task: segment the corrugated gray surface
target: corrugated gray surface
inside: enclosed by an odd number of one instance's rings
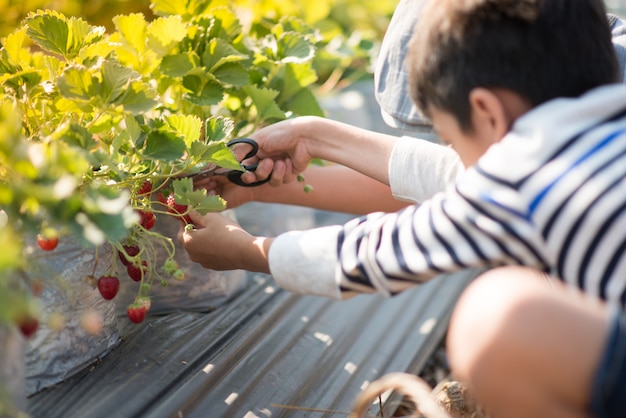
[[[348,412],[356,396],[365,384],[390,371],[407,371],[418,373],[441,339],[450,307],[471,276],[471,271],[449,277],[443,277],[390,299],[365,294],[341,303],[320,298],[296,296],[277,288],[268,276],[257,276],[247,290],[222,309],[208,314],[178,313],[152,318],[139,326],[133,326],[125,339],[116,349],[97,364],[67,381],[30,399],[30,412],[33,417],[228,417],[302,417],[337,416],[337,414],[305,411],[310,408]],[[288,405],[297,409],[285,408],[277,405]]]

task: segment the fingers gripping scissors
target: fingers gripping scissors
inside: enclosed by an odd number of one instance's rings
[[[195,173],[190,174],[186,177],[192,177],[196,181],[198,181],[212,176],[219,175],[226,176],[228,180],[237,185],[245,187],[255,187],[267,183],[271,178],[271,174],[265,179],[250,183],[243,182],[241,177],[244,173],[249,171],[252,172],[256,171],[258,163],[251,164],[242,164],[241,166],[246,171],[230,170],[225,170],[221,167],[212,165],[201,170]],[[253,148],[245,155],[241,161],[243,161],[253,157],[257,154],[259,147],[256,141],[250,138],[237,138],[230,141],[226,144],[229,147],[242,143],[250,145]]]

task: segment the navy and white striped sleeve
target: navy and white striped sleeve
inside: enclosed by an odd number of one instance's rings
[[[392,295],[442,273],[461,269],[488,265],[521,264],[544,268],[532,225],[525,217],[517,195],[503,187],[494,187],[490,193],[487,179],[478,176],[483,187],[464,190],[453,188],[418,206],[411,206],[399,212],[390,214],[376,213],[352,220],[341,228],[336,228],[324,238],[319,234],[314,238],[311,231],[293,233],[288,237],[279,236],[270,249],[270,267],[280,285],[301,293],[311,293],[309,281],[315,281],[317,289],[325,288],[325,296],[337,297],[338,293],[327,291],[333,286],[337,286],[343,297],[356,293],[375,292]],[[285,266],[289,262],[289,253],[297,254],[298,272]],[[478,179],[475,174],[468,177],[470,183]],[[284,254],[280,258],[282,266],[278,266],[279,253]],[[320,286],[321,281],[328,285]],[[320,256],[322,248],[324,256]]]

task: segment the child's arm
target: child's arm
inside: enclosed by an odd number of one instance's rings
[[[464,268],[504,263],[522,264],[544,269],[540,238],[525,218],[518,216],[514,211],[498,214],[504,218],[497,222],[488,214],[454,189],[450,187],[446,193],[440,194],[418,206],[414,205],[395,213],[373,213],[345,224],[302,231],[287,232],[274,239],[250,235],[237,224],[218,214],[209,214],[203,217],[195,214],[193,218],[198,229],[186,232],[181,230],[179,236],[192,260],[212,269],[220,270],[239,269],[271,273],[280,286],[295,293],[319,295],[334,298],[345,298],[357,293],[377,291],[384,294],[394,294],[440,274]],[[473,173],[471,177],[463,176],[464,193],[478,194],[475,184],[481,180]],[[503,240],[509,240],[508,245],[503,245]],[[493,209],[500,210],[497,204]]]
[[[197,184],[227,200],[230,209],[250,201],[290,204],[356,214],[363,214],[375,211],[395,211],[407,205],[406,201],[420,202],[428,199],[454,181],[463,169],[457,154],[449,148],[416,138],[398,138],[372,132],[341,123],[324,119],[307,117],[286,121],[266,127],[252,135],[260,144],[261,154],[267,157],[259,162],[257,172],[248,174],[243,178],[249,181],[263,180],[272,172],[273,181],[260,187],[244,188],[231,184],[220,177],[212,178]],[[316,166],[307,166],[313,157],[344,165]],[[313,192],[305,193],[303,184],[294,182],[296,174],[304,174],[305,184],[313,186]]]
[[[259,151],[257,155],[261,160],[259,170],[242,177],[250,182],[265,178],[271,171],[273,177],[272,184],[278,184],[291,182],[308,167],[312,159],[319,159],[345,166],[385,184],[389,184],[388,169],[390,157],[397,137],[367,130],[343,123],[324,118],[307,116],[283,121],[266,127],[249,135],[259,143]]]
[[[248,202],[276,203],[303,206],[318,209],[359,215],[375,211],[393,212],[405,207],[409,203],[397,199],[392,195],[390,187],[347,167],[334,165],[310,166],[303,172],[304,182],[292,182],[273,186],[268,183],[255,187],[244,187],[238,186],[221,177],[203,184],[209,191],[219,195],[226,200],[229,208],[235,208]]]

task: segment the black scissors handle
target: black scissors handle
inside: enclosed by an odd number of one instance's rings
[[[250,183],[243,182],[241,177],[245,172],[232,170],[227,173],[227,178],[234,184],[244,187],[255,187],[267,183],[271,178],[271,173],[266,179]],[[257,142],[250,138],[237,138],[228,142],[226,146],[230,147],[242,143],[249,144],[253,149],[247,153],[241,161],[254,157],[257,153],[259,148]],[[247,171],[255,172],[258,166],[257,162],[249,165],[242,164],[242,167]]]

